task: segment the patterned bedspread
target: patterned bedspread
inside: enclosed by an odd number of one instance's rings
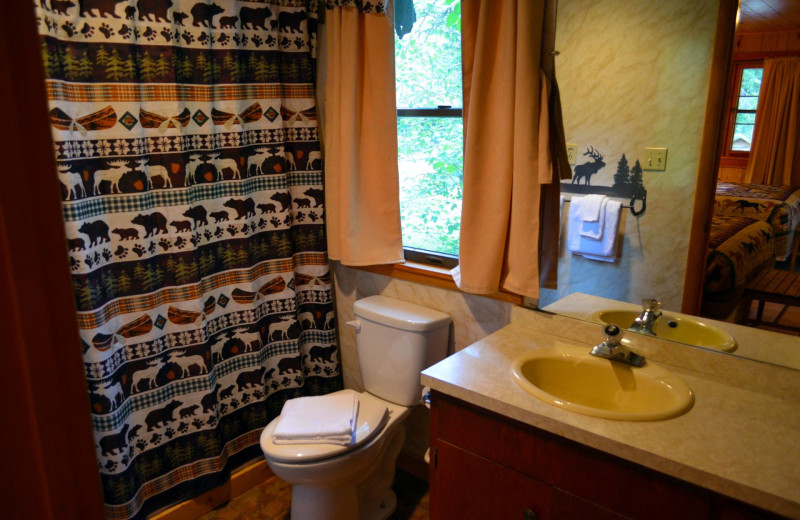
[[[775,258],[781,261],[785,260],[790,256],[796,228],[800,223],[800,189],[787,186],[779,186],[724,182],[719,182],[716,189],[715,210],[715,216],[735,216],[748,217],[768,222],[772,227],[775,245]]]
[[[744,217],[716,216],[712,220],[710,240],[706,271],[705,295],[715,295],[725,298],[727,294],[732,298],[764,268],[773,267],[775,259],[774,247],[775,241],[772,228],[766,221]]]

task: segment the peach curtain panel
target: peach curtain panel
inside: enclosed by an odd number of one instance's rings
[[[462,0],[462,41],[464,108],[464,183],[460,245],[460,264],[452,273],[462,291],[478,294],[491,294],[503,290],[534,298],[539,296],[540,279],[539,266],[540,212],[542,185],[553,182],[553,169],[549,147],[547,81],[540,74],[545,1],[525,0]]]
[[[769,59],[765,59],[760,99],[757,110],[752,148],[744,180],[749,183],[800,186],[800,57]]]
[[[394,32],[390,19],[383,13],[367,14],[353,7],[334,7],[326,12],[324,63],[326,74],[323,89],[323,137],[325,156],[326,213],[329,258],[351,266],[397,263],[404,261],[400,222],[394,59]]]

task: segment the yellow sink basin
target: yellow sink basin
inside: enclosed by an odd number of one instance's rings
[[[672,418],[681,415],[690,409],[694,401],[693,393],[681,379],[667,370],[650,362],[639,368],[591,355],[588,347],[559,346],[531,351],[518,358],[512,365],[513,377],[518,385],[535,397],[549,404],[582,414],[609,419],[637,421],[659,420]]]
[[[713,349],[728,352],[734,352],[737,348],[737,343],[731,335],[720,329],[695,318],[664,312],[654,325],[653,331],[657,337],[668,340],[695,346]],[[628,329],[640,313],[640,311],[616,309],[609,309],[594,312],[590,318],[594,321],[606,324],[613,323],[624,329]]]

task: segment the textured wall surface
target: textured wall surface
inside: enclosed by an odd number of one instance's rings
[[[637,301],[644,297],[660,297],[665,308],[680,310],[692,211],[709,77],[718,2],[640,0],[636,2],[621,0],[561,0],[559,4],[556,47],[560,53],[556,60],[556,71],[561,93],[567,142],[578,144],[578,165],[588,160],[582,155],[590,145],[603,153],[606,167],[591,179],[592,184],[611,185],[620,158],[624,153],[631,168],[646,146],[669,148],[666,172],[644,171],[644,184],[648,192],[646,213],[637,220],[626,209],[620,226],[624,234],[620,258],[612,264],[574,256],[563,247],[559,259],[559,287],[556,291],[543,290],[540,305],[547,305],[567,294],[577,291],[618,300]]]

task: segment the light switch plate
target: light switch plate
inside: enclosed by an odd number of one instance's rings
[[[567,153],[568,159],[569,164],[576,164],[577,158],[577,154],[578,146],[577,144],[567,143],[566,145],[567,149]]]
[[[666,148],[645,148],[644,159],[642,166],[644,170],[651,170],[662,171],[666,170],[667,153],[668,149]]]

